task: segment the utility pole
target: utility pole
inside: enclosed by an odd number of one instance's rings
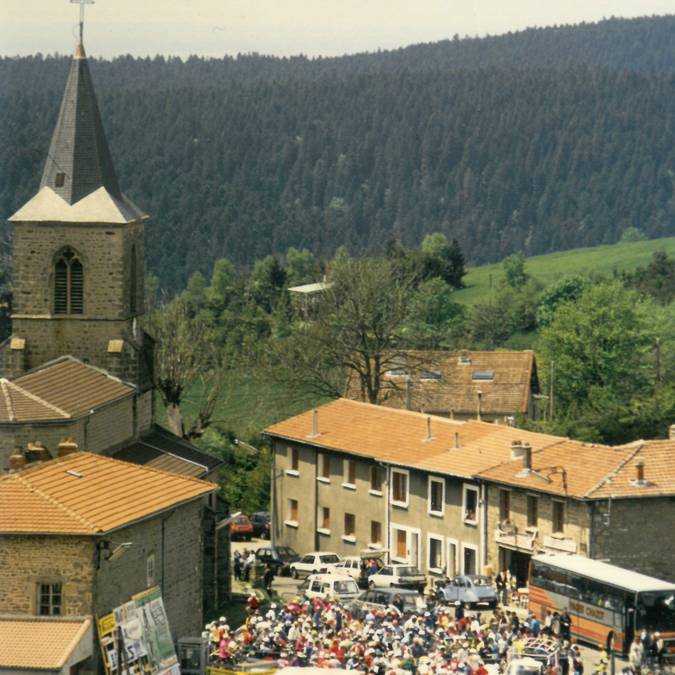
[[[553,421],[554,405],[554,361],[551,361],[550,373],[549,408],[549,421]]]

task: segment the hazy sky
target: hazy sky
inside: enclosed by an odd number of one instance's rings
[[[283,55],[302,53],[310,55],[335,55],[439,40],[453,36],[497,34],[526,27],[599,20],[611,16],[628,17],[675,12],[675,0],[222,0],[98,0],[86,9],[85,45],[92,56],[112,56],[117,54],[152,55],[158,53],[186,56],[192,53],[215,56],[255,51],[268,54]],[[0,54],[69,53],[74,45],[79,8],[65,0],[0,0]]]

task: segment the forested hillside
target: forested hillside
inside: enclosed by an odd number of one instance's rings
[[[153,217],[147,228],[147,263],[166,286],[180,287],[193,270],[209,273],[215,258],[225,256],[240,264],[296,246],[329,258],[340,244],[355,252],[382,251],[393,237],[412,247],[428,232],[439,231],[459,241],[469,263],[491,262],[520,249],[528,255],[616,241],[627,227],[636,226],[651,238],[675,234],[675,16],[526,31],[496,38],[459,40],[338,59],[278,59],[255,56],[219,59],[121,58],[111,62],[92,60],[92,70],[113,155],[124,190]],[[0,216],[7,217],[36,191],[70,58],[40,57],[0,60]]]

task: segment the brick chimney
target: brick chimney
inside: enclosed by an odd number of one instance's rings
[[[31,443],[28,443],[25,453],[26,460],[28,464],[38,462],[47,461],[52,459],[51,454],[44,444],[37,440]]]
[[[26,466],[26,458],[21,451],[20,448],[15,448],[12,455],[10,455],[9,460],[9,472],[12,473],[19,471]]]
[[[71,437],[67,437],[62,439],[59,443],[57,447],[57,457],[63,457],[78,451],[79,449],[78,445]]]
[[[638,460],[635,465],[636,471],[636,483],[645,483],[644,468],[644,460]]]

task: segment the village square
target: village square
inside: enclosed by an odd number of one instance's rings
[[[79,35],[42,165],[38,190],[8,218],[11,234],[11,326],[0,356],[0,673],[193,673],[198,674],[295,672],[295,668],[352,670],[380,675],[507,672],[511,675],[671,672],[675,658],[675,417],[659,416],[651,437],[583,442],[544,425],[553,418],[558,381],[545,383],[535,349],[383,346],[374,359],[359,352],[340,374],[337,393],[258,425],[256,444],[232,437],[238,457],[212,452],[204,441],[215,424],[213,408],[188,429],[185,412],[165,392],[180,385],[180,335],[199,345],[202,315],[191,310],[153,331],[146,268],[146,225],[154,215],[125,195],[104,129],[109,124],[99,105],[85,41],[82,0]],[[341,281],[329,274],[287,288],[294,321],[311,326]],[[265,499],[256,512],[231,498],[237,482],[256,471]],[[317,354],[299,347],[289,361],[299,369],[315,365],[314,383],[328,380]],[[322,345],[324,355],[339,341],[331,333]],[[375,305],[395,302],[390,298],[375,294]],[[209,370],[204,391],[217,379]]]

